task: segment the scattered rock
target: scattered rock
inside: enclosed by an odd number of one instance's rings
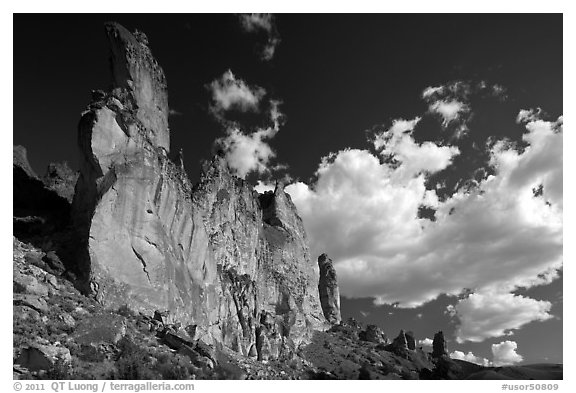
[[[23,294],[13,293],[13,303],[16,305],[20,305],[28,307],[40,313],[48,313],[49,309],[45,299],[37,295],[27,294]]]
[[[84,319],[77,324],[73,337],[78,344],[87,345],[114,344],[118,343],[126,333],[125,321],[123,317],[113,314],[104,312]]]
[[[49,251],[41,260],[48,266],[49,270],[47,268],[46,270],[53,274],[60,275],[64,273],[65,269],[64,265],[61,261],[57,254],[53,251]],[[43,267],[44,266],[38,266]]]
[[[48,296],[48,288],[43,284],[38,281],[34,276],[22,274],[18,272],[14,272],[13,282],[14,292],[21,293],[26,293],[41,296]]]
[[[57,360],[61,360],[68,364],[71,360],[70,351],[64,347],[51,345],[36,344],[28,347],[22,348],[21,353],[16,362],[19,365],[33,371],[47,370],[51,368]]]
[[[366,330],[359,333],[359,338],[362,340],[379,344],[385,344],[389,342],[385,334],[378,326],[372,324],[368,324]]]
[[[76,325],[76,321],[75,320],[71,315],[67,313],[64,313],[58,316],[58,317],[69,329],[73,329]]]
[[[208,358],[209,359],[215,364],[217,364],[217,352],[214,346],[209,344],[207,344],[201,340],[198,340],[198,341],[194,347],[195,352],[196,351],[203,356]]]

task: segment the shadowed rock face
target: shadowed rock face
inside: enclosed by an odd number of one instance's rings
[[[318,263],[320,271],[320,278],[318,287],[322,309],[325,317],[327,321],[333,324],[337,324],[341,321],[339,288],[338,288],[336,272],[332,264],[332,260],[326,254],[322,254],[318,259]]]
[[[434,336],[433,341],[433,350],[432,355],[434,358],[438,358],[443,357],[448,355],[448,353],[445,339],[442,331],[438,331]]]
[[[35,173],[28,162],[26,149],[21,146],[13,146],[13,214],[14,234],[22,239],[29,241],[41,239],[47,235],[53,235],[56,231],[60,230],[68,224],[70,212],[70,201],[67,195],[62,194],[60,189],[44,179],[44,183]],[[75,179],[73,174],[71,178],[58,184],[69,193],[73,188]],[[53,166],[61,166],[61,164],[49,164]]]
[[[141,32],[136,37],[117,24],[107,24],[106,29],[112,48],[112,68],[115,88],[110,92],[94,92],[92,102],[79,123],[79,146],[83,160],[73,205],[75,223],[82,251],[76,267],[82,290],[94,296],[104,305],[115,308],[126,304],[132,309],[144,311],[169,310],[168,318],[186,325],[197,325],[196,336],[209,343],[221,343],[248,356],[252,346],[267,353],[258,353],[259,357],[276,358],[288,353],[324,324],[315,285],[318,279],[311,262],[304,228],[293,203],[280,184],[273,193],[260,198],[251,185],[232,175],[223,158],[217,157],[205,165],[200,182],[192,186],[181,165],[173,163],[168,157],[169,139],[165,80],[161,69],[153,58]]]

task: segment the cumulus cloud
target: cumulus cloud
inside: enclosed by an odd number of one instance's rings
[[[439,114],[443,120],[442,125],[446,128],[450,123],[461,118],[462,114],[469,113],[470,109],[465,103],[455,100],[441,100],[433,102],[429,106],[429,112]]]
[[[520,354],[516,353],[517,347],[517,343],[514,341],[504,341],[498,344],[493,344],[491,348],[493,356],[493,365],[497,367],[502,366],[511,365],[523,361],[523,358]]]
[[[480,342],[488,338],[510,335],[512,329],[517,329],[533,321],[543,321],[553,317],[549,314],[552,304],[547,301],[540,301],[522,296],[509,293],[500,293],[487,290],[482,292],[475,293],[460,301],[455,307],[456,314],[460,322],[456,332],[456,338],[459,343],[466,341]]]
[[[234,171],[237,176],[243,178],[250,172],[264,173],[268,171],[268,166],[271,158],[275,158],[275,154],[266,141],[275,135],[275,131],[271,129],[260,130],[251,134],[244,134],[239,128],[230,128],[226,137],[219,139],[218,142],[224,151],[226,160],[230,168]]]
[[[242,14],[238,16],[243,30],[250,33],[262,31],[266,33],[267,39],[265,44],[261,50],[261,60],[268,61],[272,59],[275,53],[276,48],[281,41],[275,24],[274,16],[270,14],[252,13],[254,14]]]
[[[277,156],[268,143],[278,132],[284,121],[284,116],[279,108],[281,100],[268,99],[267,122],[272,124],[267,127],[257,127],[255,131],[249,132],[237,122],[228,120],[226,116],[227,111],[250,112],[260,113],[266,91],[258,86],[251,86],[228,70],[219,78],[210,83],[207,87],[212,94],[212,102],[210,106],[210,112],[219,123],[225,128],[226,136],[217,139],[215,143],[223,152],[228,165],[237,176],[244,178],[248,173],[255,172],[261,174],[269,172],[274,169],[280,169],[282,165],[271,166],[271,160]]]
[[[270,103],[270,108],[269,115],[272,126],[265,128],[261,128],[252,133],[245,133],[236,125],[229,125],[226,131],[227,135],[223,138],[219,138],[216,142],[223,151],[228,165],[237,176],[244,178],[248,173],[255,172],[261,174],[271,171],[270,161],[277,156],[268,143],[268,141],[278,133],[283,121],[284,116],[279,109],[280,101],[272,100]],[[277,169],[282,166],[277,165],[273,167]],[[258,183],[262,187],[264,183]]]
[[[456,350],[449,354],[450,358],[455,359],[462,360],[480,365],[486,367],[490,366],[492,364],[491,363],[488,359],[474,355],[473,353],[469,351],[469,352],[465,354],[464,352]]]
[[[539,120],[542,114],[542,112],[541,108],[532,109],[534,108],[530,109],[524,109],[520,110],[517,116],[516,121],[518,123],[526,123],[535,121]]]
[[[490,165],[495,173],[479,181],[476,187],[459,190],[440,202],[435,189],[426,189],[426,176],[449,166],[457,151],[454,146],[438,146],[416,143],[410,133],[417,121],[399,121],[374,141],[378,156],[366,150],[346,149],[323,158],[316,173],[316,180],[311,184],[296,182],[286,187],[298,209],[310,239],[313,256],[327,252],[335,262],[342,294],[351,297],[375,297],[377,304],[397,304],[402,307],[416,307],[442,294],[457,295],[469,287],[474,294],[452,308],[465,321],[461,331],[462,337],[482,338],[467,326],[466,318],[473,320],[468,311],[479,312],[474,306],[480,298],[493,314],[488,315],[497,326],[488,332],[495,336],[517,328],[532,320],[542,320],[548,317],[548,303],[509,294],[519,287],[530,287],[552,282],[562,264],[562,121],[549,122],[538,119],[527,123],[524,138],[526,148],[519,152],[512,144],[500,141],[490,145]],[[500,299],[515,307],[511,312],[504,308],[499,309],[485,298],[492,288],[499,288]],[[435,208],[435,221],[419,217],[418,210],[423,205]]]
[[[373,142],[375,147],[383,157],[392,157],[402,164],[397,171],[404,177],[416,175],[422,172],[436,172],[445,168],[449,165],[453,157],[459,154],[459,149],[454,146],[439,146],[431,142],[425,142],[421,144],[417,144],[412,136],[412,133],[415,127],[422,118],[418,117],[412,120],[406,120],[402,119],[394,120],[391,128],[386,131],[376,135]]]
[[[259,112],[259,105],[262,98],[267,92],[262,88],[257,86],[250,86],[244,81],[235,77],[231,70],[228,70],[219,78],[210,83],[207,87],[212,96],[212,103],[210,109],[213,114],[218,118],[222,117],[224,112],[230,110],[236,110],[242,112],[246,112],[250,111]]]
[[[433,344],[433,340],[429,338],[425,338],[425,339],[418,340],[418,345],[425,348],[430,349],[431,349]]]
[[[265,182],[261,180],[258,180],[256,185],[254,188],[258,193],[262,194],[268,191],[274,191],[275,189],[275,185],[270,183]]]

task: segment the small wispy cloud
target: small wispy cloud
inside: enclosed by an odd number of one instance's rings
[[[245,32],[250,33],[262,31],[266,33],[267,38],[266,42],[261,50],[261,60],[268,61],[272,59],[275,53],[277,47],[281,41],[276,27],[274,15],[270,14],[255,13],[251,14],[243,14],[239,15],[240,25]]]
[[[489,97],[496,98],[501,101],[506,100],[506,88],[498,84],[490,84],[483,80],[477,83],[472,83],[464,81],[453,81],[443,85],[426,87],[421,94],[422,99],[428,104],[428,113],[437,117],[441,120],[441,125],[444,130],[450,129],[453,133],[452,137],[457,140],[467,135],[469,131],[468,124],[473,116],[471,104],[471,100],[480,96],[485,98]]]

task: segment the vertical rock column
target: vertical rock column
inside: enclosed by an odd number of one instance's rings
[[[439,358],[447,355],[448,353],[445,339],[442,331],[438,331],[434,336],[433,341],[433,349],[432,356],[435,358]]]
[[[321,305],[324,315],[327,321],[333,324],[337,324],[341,321],[340,304],[340,296],[337,281],[337,276],[331,260],[327,254],[322,254],[318,259],[318,263],[320,270],[320,277],[318,287]]]

